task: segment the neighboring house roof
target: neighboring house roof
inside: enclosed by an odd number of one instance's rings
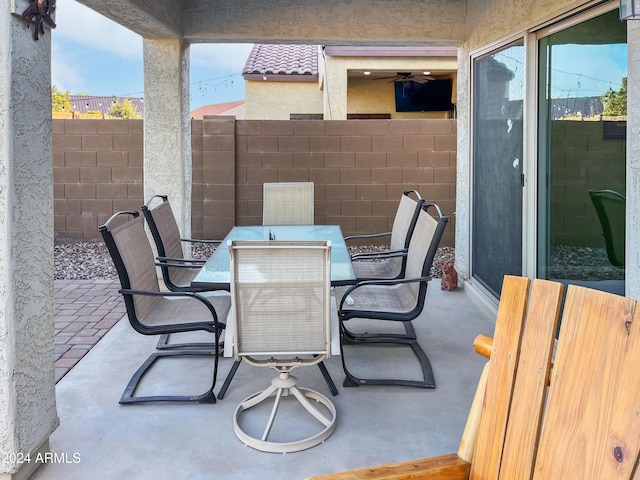
[[[236,117],[236,119],[245,119],[246,103],[243,99],[238,101],[235,101],[217,104],[206,105],[192,111],[191,116],[192,119],[201,119],[205,116],[226,115],[232,115]]]
[[[83,114],[88,110],[91,111],[98,111],[105,115],[109,113],[113,104],[117,102],[122,103],[126,99],[132,102],[133,105],[137,112],[142,116],[144,112],[144,98],[104,96],[70,95],[69,99],[72,106],[72,111]]]
[[[269,80],[286,79],[286,81],[316,81],[318,77],[318,47],[314,45],[266,44],[255,44],[243,69],[243,76],[245,80]]]

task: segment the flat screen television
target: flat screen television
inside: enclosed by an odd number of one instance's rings
[[[420,83],[411,81],[395,82],[395,99],[397,112],[418,112],[441,111],[450,111],[452,107],[451,99],[452,95],[452,79],[436,79],[424,83]]]

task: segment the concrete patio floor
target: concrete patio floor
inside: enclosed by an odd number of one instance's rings
[[[437,389],[377,386],[344,388],[340,357],[334,355],[326,364],[339,390],[339,395],[331,398],[337,410],[337,428],[325,443],[305,451],[283,455],[257,451],[242,444],[233,433],[233,413],[238,403],[251,394],[267,387],[274,374],[272,370],[242,365],[224,399],[213,405],[167,403],[119,405],[118,401],[131,375],[155,348],[157,339],[136,334],[124,317],[56,384],[56,396],[60,425],[50,438],[50,450],[66,461],[42,465],[31,478],[37,480],[134,479],[138,480],[189,479],[301,479],[320,474],[447,453],[456,451],[484,360],[473,352],[473,340],[479,334],[493,335],[494,320],[476,306],[461,289],[449,292],[439,290],[439,282],[433,282],[428,289],[425,311],[415,324],[419,340],[431,361],[437,385]],[[142,387],[146,391],[155,391],[156,386],[164,393],[199,393],[205,390],[210,377],[212,359],[173,359],[160,362]],[[383,348],[378,352],[361,345],[349,359],[356,371],[376,361],[398,356],[394,349]],[[330,395],[318,369],[314,367],[295,370],[300,385]],[[233,360],[225,357],[220,362],[217,393]],[[279,416],[277,421],[291,424],[293,430],[303,428],[300,421]],[[409,355],[403,365],[415,364],[415,360]]]

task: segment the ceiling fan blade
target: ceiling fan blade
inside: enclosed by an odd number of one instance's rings
[[[382,80],[391,79],[395,79],[398,77],[396,76],[388,76],[386,77],[377,77],[372,79],[375,80]]]
[[[425,76],[417,76],[412,79],[412,81],[423,84],[435,79],[433,77]]]

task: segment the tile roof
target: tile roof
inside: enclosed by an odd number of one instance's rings
[[[314,45],[261,44],[255,44],[248,58],[243,70],[243,74],[246,78],[251,75],[262,75],[317,76],[318,72],[318,47]]]
[[[235,101],[217,104],[206,105],[192,111],[191,112],[191,119],[201,119],[205,116],[220,115],[234,115],[238,119],[246,119],[245,110],[245,100],[238,100],[240,101]]]
[[[122,103],[126,99],[130,100],[138,113],[142,116],[144,113],[144,98],[104,96],[70,95],[69,99],[73,109],[73,111],[83,114],[88,110],[91,111],[98,111],[106,115],[110,111],[112,104],[117,103],[115,102]]]

